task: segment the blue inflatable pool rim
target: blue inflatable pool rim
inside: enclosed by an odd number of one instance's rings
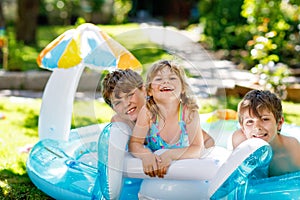
[[[215,193],[211,197],[211,199],[221,199],[227,195],[231,195],[238,196],[238,193],[242,191],[240,187],[245,187],[249,181],[256,179],[260,179],[268,177],[268,167],[272,157],[272,150],[270,146],[262,146],[253,153],[247,158],[243,162],[225,181]],[[235,199],[237,198],[232,198]]]

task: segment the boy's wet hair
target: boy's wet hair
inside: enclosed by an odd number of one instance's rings
[[[116,95],[117,99],[121,92],[122,93],[128,93],[134,89],[136,88],[141,89],[143,86],[143,80],[140,74],[130,69],[126,69],[124,70],[118,70],[108,73],[104,78],[102,82],[102,95],[104,99],[105,102],[111,107],[112,107],[112,101],[111,103],[112,94]]]
[[[262,110],[266,109],[267,110],[274,114],[276,121],[277,124],[283,115],[282,110],[282,106],[280,98],[279,98],[273,93],[267,90],[252,90],[247,93],[239,104],[238,107],[239,122],[241,123],[243,122],[243,118],[242,113],[244,113],[248,108],[249,114],[254,114],[256,117],[261,118],[260,114]]]

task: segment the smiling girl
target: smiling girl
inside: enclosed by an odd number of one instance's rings
[[[172,161],[181,159],[196,158],[200,157],[204,149],[203,136],[201,128],[198,110],[198,106],[192,94],[190,87],[187,82],[183,69],[173,63],[166,61],[161,61],[154,64],[147,73],[146,88],[148,97],[146,105],[141,109],[129,143],[129,151],[135,156],[142,159],[145,174],[151,177],[164,177]],[[160,149],[168,149],[159,156],[153,153]],[[146,147],[144,144],[146,140]]]

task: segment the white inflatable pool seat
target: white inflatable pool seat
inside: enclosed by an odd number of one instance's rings
[[[164,178],[164,179],[183,180],[209,180],[213,178],[221,165],[226,161],[231,152],[222,147],[214,147],[207,150],[207,152],[202,158],[196,159],[187,159],[174,161],[170,167],[169,166],[168,172]],[[125,155],[124,170],[124,174],[126,177],[137,178],[149,179],[150,177],[144,174],[142,163],[141,159],[136,158],[131,155],[128,151]],[[161,152],[155,152],[159,154]]]

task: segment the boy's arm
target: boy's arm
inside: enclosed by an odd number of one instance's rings
[[[134,126],[134,122],[131,121],[127,119],[125,119],[121,117],[119,116],[121,115],[116,114],[111,118],[111,122],[121,122],[126,123],[132,130]]]
[[[209,148],[214,146],[215,144],[214,138],[209,135],[206,131],[202,129],[204,144],[205,148]]]
[[[232,144],[234,150],[240,143],[241,143],[246,140],[247,140],[247,139],[242,130],[240,129],[239,129],[235,131],[232,136]]]

